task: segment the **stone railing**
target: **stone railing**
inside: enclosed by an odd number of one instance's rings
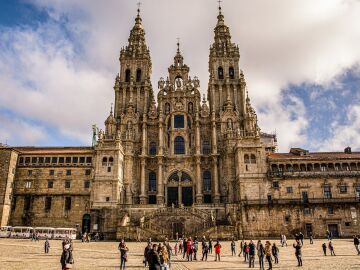
[[[241,202],[244,205],[270,205],[268,206],[275,205],[299,205],[318,204],[339,203],[360,203],[360,198],[358,197],[345,197],[339,198],[310,198],[306,200],[300,199],[274,199],[270,200],[266,199],[250,200],[245,200]]]
[[[345,171],[278,171],[276,172],[272,171],[268,171],[268,177],[273,178],[280,178],[299,177],[310,177],[314,178],[322,176],[328,176],[343,177],[347,177],[360,176],[360,171],[349,171],[343,170]]]

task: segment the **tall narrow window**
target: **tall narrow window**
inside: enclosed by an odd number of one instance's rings
[[[151,192],[155,192],[156,190],[156,173],[152,171],[150,172],[149,173],[149,191]]]
[[[332,198],[332,196],[331,187],[327,185],[323,187],[324,194],[324,198],[328,199]]]
[[[136,74],[136,82],[141,82],[142,73],[141,69],[137,69]]]
[[[107,157],[103,157],[102,162],[102,166],[106,166],[107,164]]]
[[[256,156],[253,154],[251,154],[250,159],[250,163],[255,164],[256,164]]]
[[[245,154],[244,157],[244,163],[249,164],[250,163],[250,159],[248,154]]]
[[[219,80],[223,80],[224,78],[224,72],[222,67],[219,67],[218,70],[218,78]]]
[[[184,128],[184,115],[175,115],[174,118],[174,128]]]
[[[210,171],[204,171],[203,174],[203,187],[205,192],[210,192],[211,190],[211,175]]]
[[[234,69],[235,68],[231,67],[229,69],[229,75],[230,79],[234,79],[235,78],[235,74]]]
[[[67,211],[71,210],[71,197],[65,197],[65,210]]]
[[[127,69],[125,72],[125,82],[130,82],[130,79],[131,73],[130,69]]]
[[[45,212],[49,212],[51,209],[52,201],[52,197],[45,197]]]
[[[109,161],[108,166],[113,166],[113,157],[109,157]]]
[[[174,153],[177,154],[185,154],[185,142],[183,137],[179,136],[175,138],[174,143]]]
[[[149,147],[149,155],[155,156],[157,151],[156,147],[156,143],[154,142],[150,142]]]
[[[204,155],[209,155],[211,150],[211,148],[210,144],[208,140],[204,140],[202,146],[202,151]]]

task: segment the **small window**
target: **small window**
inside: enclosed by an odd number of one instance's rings
[[[54,184],[52,180],[49,180],[48,183],[48,188],[53,188],[53,184]]]
[[[149,177],[148,181],[149,179],[149,191],[151,192],[155,192],[156,190],[156,173],[152,171],[150,171],[148,177]]]
[[[223,80],[224,78],[224,74],[223,69],[224,68],[220,67],[218,69],[218,78],[219,80]]]
[[[345,222],[345,226],[347,227],[351,226],[351,222]]]
[[[156,143],[154,142],[150,142],[149,147],[149,155],[155,156],[157,151],[156,147]]]
[[[64,159],[65,161],[64,157],[59,157],[59,163],[62,163],[60,164],[64,163]]]
[[[30,157],[25,157],[25,162],[26,164],[30,163]]]
[[[85,157],[80,157],[79,159],[79,163],[85,163]]]
[[[235,68],[231,67],[229,69],[229,75],[230,79],[234,79],[235,78],[235,74],[234,69]]]
[[[108,165],[111,166],[113,165],[113,160],[114,162],[113,157],[109,157],[109,161],[108,159],[109,163]]]
[[[54,170],[49,170],[49,175],[53,176],[54,174]]]
[[[125,82],[130,82],[131,73],[130,69],[127,69],[125,72]]]
[[[51,210],[52,202],[52,197],[45,197],[45,212],[49,212]]]
[[[86,163],[92,163],[92,157],[86,157]]]
[[[203,186],[204,192],[211,192],[211,175],[210,170],[209,172],[208,170],[203,172]]]
[[[67,211],[71,210],[71,200],[72,202],[71,197],[65,197],[65,210]]]
[[[31,208],[31,196],[27,195],[24,197],[24,211],[29,211]]]
[[[329,186],[324,186],[323,188],[324,194],[324,198],[331,199],[329,198],[333,198],[332,197],[331,187]]]
[[[156,204],[157,203],[156,199],[156,195],[149,195],[148,198],[148,203],[151,204]]]
[[[339,189],[340,193],[344,194],[347,193],[347,186],[346,185],[343,185],[339,186]]]
[[[141,80],[142,74],[141,69],[137,69],[136,74],[136,82],[141,82]]]
[[[202,150],[204,155],[209,155],[211,151],[211,149],[210,142],[208,140],[204,140],[202,146]]]
[[[102,161],[102,165],[105,166],[107,166],[107,157],[103,157]]]
[[[21,157],[19,159],[19,164],[23,164],[24,163],[24,159],[25,158]]]
[[[253,154],[251,154],[250,159],[250,163],[252,164],[256,164],[256,156]]]
[[[306,207],[304,209],[304,215],[310,215],[311,211],[310,213],[310,208]]]
[[[250,162],[250,158],[248,154],[245,154],[244,157],[244,162],[245,164],[249,164]]]
[[[286,192],[289,193],[293,193],[293,187],[286,187]]]
[[[110,197],[106,197],[106,202],[109,202],[110,201]]]
[[[38,159],[38,163],[43,164],[44,162],[44,157],[39,157]]]
[[[84,180],[84,188],[86,189],[90,188],[90,181],[86,180],[85,182]]]
[[[174,128],[184,128],[184,115],[175,115],[174,118]]]
[[[50,163],[51,159],[50,157],[45,157],[45,163]]]
[[[35,164],[36,162],[37,164],[37,157],[32,157],[31,159],[31,163]]]
[[[86,177],[87,176],[91,175],[91,169],[86,169],[85,172]]]
[[[277,181],[273,181],[272,183],[272,187],[276,189],[279,188],[279,182]]]
[[[78,163],[78,157],[73,157],[73,163],[76,163],[74,164]]]
[[[290,216],[285,216],[285,223],[290,223]]]
[[[185,142],[183,137],[179,136],[175,138],[174,143],[174,153],[177,154],[185,154]]]
[[[71,157],[66,157],[65,159],[65,163],[70,164],[71,162]]]
[[[25,188],[31,188],[32,186],[32,181],[25,181]]]
[[[71,186],[71,181],[65,181],[64,185],[66,189],[69,189]]]
[[[328,207],[327,211],[329,215],[333,215],[334,213],[334,208],[332,207]]]
[[[111,172],[111,167],[107,167],[107,172]]]
[[[66,170],[66,175],[69,176],[72,174],[71,170]]]
[[[52,157],[52,161],[51,162],[55,164],[58,162],[58,158],[56,157]]]
[[[32,176],[32,170],[28,170],[28,176]]]

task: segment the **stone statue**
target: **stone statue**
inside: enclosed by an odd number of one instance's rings
[[[140,219],[140,227],[143,228],[144,226],[145,220],[145,216],[142,216]]]
[[[128,226],[130,223],[130,218],[128,213],[126,212],[121,220],[120,225],[122,227]]]

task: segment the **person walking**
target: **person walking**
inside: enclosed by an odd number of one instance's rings
[[[249,254],[250,250],[249,249],[249,244],[248,246],[246,242],[245,242],[243,247],[244,261],[247,262],[245,261],[249,260]]]
[[[151,242],[148,242],[148,243],[144,250],[144,258],[143,262],[145,266],[146,267],[147,267],[148,261],[148,255],[151,250],[152,250],[152,246]]]
[[[327,257],[327,247],[326,243],[323,243],[322,246],[323,252],[325,257],[326,255]]]
[[[302,247],[304,243],[304,236],[302,232],[299,233],[299,238],[301,242]]]
[[[261,240],[259,240],[257,244],[257,249],[259,261],[260,270],[264,270],[264,263],[265,251],[264,247],[261,242]]]
[[[240,258],[243,251],[244,241],[243,239],[240,243],[239,248],[240,251],[238,255]]]
[[[272,255],[273,255],[275,260],[275,264],[278,264],[279,262],[278,258],[279,254],[279,248],[277,247],[275,242],[274,241],[272,248]]]
[[[158,249],[158,253],[160,258],[161,268],[163,270],[169,270],[169,255],[168,250],[164,244],[160,243]]]
[[[204,258],[206,262],[207,261],[207,257],[209,249],[208,244],[209,243],[203,242],[202,249],[202,259],[200,260],[204,261]]]
[[[232,256],[236,256],[236,244],[234,240],[234,238],[231,243],[231,250]]]
[[[209,254],[212,254],[212,240],[213,239],[209,238],[209,244],[208,242],[209,250]]]
[[[183,240],[181,239],[178,240],[179,244],[179,254],[182,254],[183,250]]]
[[[353,241],[355,248],[357,252],[357,255],[360,255],[359,246],[360,242],[358,237],[355,235],[353,237]]]
[[[174,251],[176,257],[178,253],[178,244],[176,241],[174,248]]]
[[[266,241],[265,246],[265,253],[266,259],[269,265],[269,266],[268,270],[271,270],[272,268],[272,247],[270,241]]]
[[[126,269],[126,263],[128,260],[128,252],[129,250],[125,243],[126,242],[122,239],[119,244],[118,249],[120,252],[120,270],[125,269]]]
[[[187,238],[184,237],[183,242],[183,259],[184,259],[187,253]]]
[[[47,237],[46,238],[44,245],[44,249],[46,255],[47,254],[49,253],[50,245],[50,244]]]
[[[246,249],[246,253],[248,256],[249,264],[249,268],[254,268],[255,254],[255,247],[256,249],[255,245],[251,239],[250,242],[248,246],[247,246],[245,242],[245,244],[247,251]],[[246,258],[245,256],[245,260],[246,262]]]
[[[169,267],[171,267],[172,255],[172,248],[168,240],[168,238],[165,238],[164,245],[166,247],[168,254],[168,263]]]
[[[334,247],[332,242],[331,240],[328,244],[328,246],[331,256],[336,256],[334,251]]]
[[[301,244],[299,240],[297,240],[296,243],[293,244],[293,248],[295,249],[295,255],[297,259],[298,263],[298,266],[302,266],[302,254],[301,250],[302,248]]]
[[[148,258],[149,270],[161,270],[161,264],[159,255],[157,251],[158,250],[158,246],[157,244],[153,244],[152,248],[149,252],[148,254]]]
[[[190,236],[187,242],[186,247],[187,261],[192,261],[193,247],[193,242]]]
[[[60,261],[62,268],[62,270],[66,270],[71,269],[74,263],[72,251],[70,248],[70,244],[68,243],[66,243],[63,247],[63,251],[61,256]]]
[[[309,236],[310,244],[313,244],[313,233],[311,232],[310,231]]]
[[[215,261],[217,261],[217,257],[220,262],[221,245],[217,239],[217,241],[215,245],[214,244],[215,254]]]
[[[194,239],[193,248],[194,258],[192,259],[197,260],[198,245],[198,241],[196,236]]]

